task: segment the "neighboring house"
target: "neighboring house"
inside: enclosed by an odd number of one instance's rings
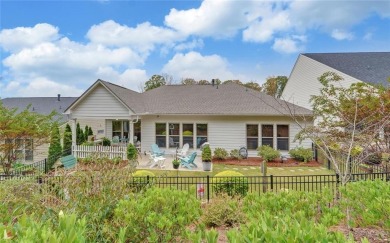
[[[57,117],[62,125],[68,121],[68,116],[63,114],[66,108],[75,101],[78,97],[62,97],[59,95],[56,97],[25,97],[5,98],[1,100],[4,106],[8,108],[16,108],[20,111],[22,111],[31,105],[29,109],[30,111],[46,115],[50,114],[53,110],[57,111],[59,115]],[[20,162],[27,163],[39,161],[44,159],[48,157],[48,152],[49,144],[45,144],[38,146],[34,146],[33,139],[25,139],[18,141],[21,145],[19,150],[15,151],[19,156],[18,157]]]
[[[87,122],[98,136],[112,139],[115,135],[124,140],[134,141],[140,141],[142,151],[149,151],[151,144],[157,143],[160,148],[173,151],[176,146],[182,147],[184,143],[189,143],[191,149],[198,150],[203,143],[208,141],[212,149],[219,147],[228,150],[237,149],[241,146],[248,146],[250,156],[257,155],[256,148],[262,145],[270,145],[286,154],[288,150],[300,145],[293,137],[301,130],[290,117],[288,110],[293,111],[298,115],[305,115],[311,117],[311,111],[236,84],[208,85],[166,85],[143,93],[139,93],[105,81],[98,80],[89,88],[72,104],[66,109],[65,114],[69,115],[74,129],[77,122]],[[305,140],[301,145],[305,147],[311,148],[311,141]],[[76,141],[76,136],[73,132],[73,145]]]
[[[336,73],[343,77],[343,86],[348,87],[353,83],[360,82],[364,82],[372,84],[380,84],[385,86],[389,85],[388,81],[390,77],[390,52],[359,52],[357,53],[310,53],[300,54],[296,62],[285,87],[282,94],[283,99],[297,105],[310,109],[312,109],[309,99],[313,95],[319,95],[322,86],[318,79],[323,73],[331,71]]]

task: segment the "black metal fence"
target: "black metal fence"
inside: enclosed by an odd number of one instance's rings
[[[13,177],[18,176],[32,176],[41,174],[45,174],[49,172],[48,163],[47,159],[43,159],[43,160],[29,164],[20,166],[21,167],[14,168],[10,171],[9,175],[4,174],[0,174],[0,180],[3,178],[9,177],[9,176]]]
[[[321,192],[326,189],[336,192],[338,186],[340,186],[340,180],[338,175],[315,175],[293,176],[271,176],[224,177],[212,177],[208,176],[200,177],[135,177],[117,178],[125,186],[135,191],[140,191],[148,187],[171,188],[189,192],[195,194],[197,198],[209,201],[212,198],[219,193],[224,192],[230,195],[234,195],[243,196],[247,194],[255,194],[259,195],[268,192],[290,191]],[[81,189],[87,191],[95,191],[100,188],[102,191],[99,193],[106,193],[103,188],[107,187],[100,178],[71,176],[26,176],[13,174],[15,175],[0,176],[0,181],[7,180],[27,180],[31,183],[47,184],[53,187],[65,189],[71,194],[74,189],[75,184],[68,182],[77,181],[76,184],[82,184],[85,188]],[[377,179],[390,181],[390,173],[372,173],[370,174],[365,173],[361,174],[351,174],[350,182],[365,180],[373,180]],[[88,180],[88,183],[78,183],[84,180]]]
[[[352,158],[348,164],[341,162],[339,164],[339,169],[342,174],[347,173],[355,174],[374,173],[383,173],[390,172],[390,167],[389,163],[376,164],[370,163],[364,163],[358,164],[353,161],[353,159]],[[330,160],[327,160],[327,169],[336,171],[336,169],[333,163],[332,164]]]

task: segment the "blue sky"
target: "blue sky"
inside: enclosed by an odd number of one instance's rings
[[[166,74],[172,76],[175,83],[184,78],[207,79],[218,78],[222,80],[239,79],[243,82],[255,81],[262,84],[268,76],[289,75],[299,54],[313,52],[347,52],[390,51],[390,1],[308,1],[213,0],[193,1],[117,1],[113,0],[99,1],[25,1],[4,0],[0,2],[0,36],[1,62],[0,97],[31,96],[55,96],[59,93],[65,96],[78,96],[99,78],[139,91],[139,87],[154,74]]]

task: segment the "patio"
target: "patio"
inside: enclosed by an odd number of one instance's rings
[[[138,160],[139,164],[137,167],[137,169],[158,170],[170,170],[177,171],[173,167],[172,161],[175,159],[174,155],[168,154],[164,156],[165,160],[158,161],[158,165],[150,167],[152,163],[151,163],[148,155],[142,154],[142,155],[138,157]],[[195,159],[195,164],[199,167],[191,169],[185,168],[180,166],[178,170],[181,171],[203,171],[201,157],[198,155]]]

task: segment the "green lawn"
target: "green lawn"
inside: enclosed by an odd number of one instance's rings
[[[193,171],[189,171],[163,170],[149,170],[157,176],[204,176],[208,175],[213,176],[218,173],[222,171],[228,170],[232,170],[237,171],[247,176],[261,176],[260,168],[257,166],[243,166],[231,165],[213,164],[213,172]],[[268,167],[268,171],[267,175],[281,176],[312,175],[330,175],[334,174],[334,172],[323,167]]]

